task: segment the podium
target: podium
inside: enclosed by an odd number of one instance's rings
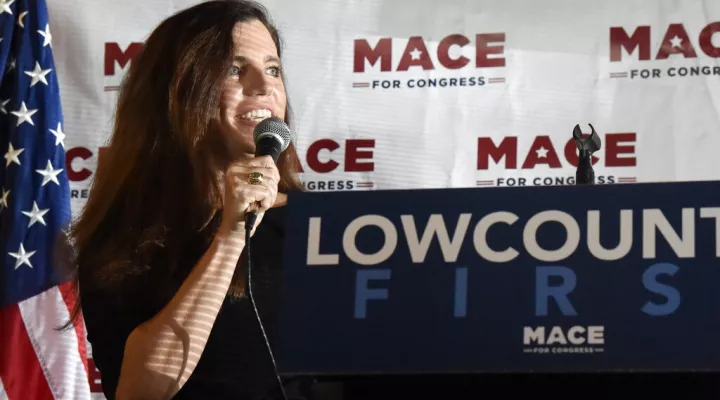
[[[619,382],[634,374],[714,373],[720,370],[720,181],[618,185],[410,190],[359,192],[292,193],[288,202],[283,285],[276,357],[279,372],[284,375],[309,375],[342,381],[382,379],[418,386],[434,380],[443,384],[533,380],[537,376],[570,379],[568,374],[595,374],[580,380],[620,374]],[[670,375],[652,375],[658,384],[672,381]],[[679,380],[678,385],[697,389],[697,384]],[[587,399],[590,393],[575,394]]]

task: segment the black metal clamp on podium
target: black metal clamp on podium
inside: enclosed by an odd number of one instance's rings
[[[576,172],[576,185],[591,184],[595,184],[595,176],[592,164],[592,157],[594,152],[598,151],[601,147],[601,138],[596,132],[592,124],[589,124],[591,128],[591,133],[588,138],[584,138],[579,124],[574,127],[573,136],[579,151],[578,158],[578,164]]]

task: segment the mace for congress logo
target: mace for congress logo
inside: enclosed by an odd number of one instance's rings
[[[418,36],[401,39],[387,37],[370,39],[360,38],[354,40],[353,59],[353,87],[380,90],[419,89],[426,88],[459,88],[482,87],[490,83],[505,83],[504,70],[506,63],[504,53],[505,33],[481,33],[470,37],[460,34],[452,34],[435,41]]]
[[[374,154],[375,144],[375,139],[349,139],[345,140],[326,138],[313,141],[304,152],[300,151],[301,164],[299,169],[300,177],[306,189],[312,191],[366,190],[374,189],[374,183],[371,178],[375,168]]]
[[[720,78],[720,66],[716,63],[720,55],[720,20],[706,25],[674,23],[664,27],[646,25],[634,27],[611,27],[609,33],[609,55],[612,66],[610,78],[627,78],[635,80],[641,80],[666,78],[711,77]]]
[[[576,145],[574,139],[562,140],[546,135],[537,135],[529,141],[522,136],[490,137],[479,137],[477,141],[477,181],[476,186],[541,186],[574,185],[578,158]],[[601,134],[602,148],[592,158],[597,184],[633,183],[637,181],[635,174],[637,160],[635,146],[638,135],[634,132],[615,132]]]

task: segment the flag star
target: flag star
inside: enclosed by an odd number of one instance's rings
[[[7,145],[9,146],[7,153],[3,156],[7,160],[6,163],[6,168],[13,162],[17,164],[17,165],[21,165],[20,161],[18,157],[18,156],[25,150],[21,148],[19,149],[14,149],[14,148],[11,142]]]
[[[36,253],[36,251],[27,252],[24,248],[23,244],[21,242],[18,252],[16,253],[9,252],[8,254],[16,259],[14,268],[17,269],[24,264],[27,264],[30,268],[34,268],[33,267],[30,261],[30,257]]]
[[[13,14],[11,8],[10,10],[10,5],[16,0],[0,0],[0,15],[1,15],[5,12],[9,13],[11,15]]]
[[[6,74],[15,69],[16,65],[16,61],[15,59],[11,57],[11,60],[7,66],[6,70]]]
[[[18,22],[17,20],[18,25],[22,28],[24,28],[24,23],[23,19],[28,13],[28,11],[22,11],[18,17]]]
[[[8,202],[8,197],[10,193],[10,189],[6,191],[3,187],[2,192],[2,196],[0,199],[0,210],[4,208],[8,208],[9,207]]]
[[[5,108],[8,103],[9,103],[10,99],[5,99],[7,100],[0,100],[0,112],[7,115],[7,109]]]
[[[51,69],[43,70],[37,61],[36,61],[35,65],[34,70],[30,71],[24,71],[24,73],[32,78],[30,85],[30,88],[39,82],[45,83],[43,84],[48,85],[45,76],[53,70]]]
[[[52,36],[50,32],[49,24],[46,24],[45,30],[43,31],[38,30],[37,32],[44,37],[43,47],[50,45],[50,48],[51,46]]]
[[[537,153],[538,158],[546,158],[549,150],[544,148],[545,147],[540,147],[540,148],[536,150],[536,155]]]
[[[48,130],[56,137],[56,141],[55,144],[57,147],[58,144],[62,145],[63,148],[65,148],[64,143],[64,139],[66,136],[62,130],[61,123],[58,123],[58,125],[57,130],[51,130],[53,129]]]
[[[36,202],[34,200],[33,206],[31,211],[22,211],[22,213],[30,218],[30,222],[29,223],[28,228],[32,226],[36,222],[40,222],[41,224],[46,226],[43,216],[50,210],[48,209],[39,209]]]
[[[422,53],[423,52],[416,48],[411,51],[410,53],[412,61],[413,60],[419,60]]]
[[[59,185],[59,180],[58,182],[57,177],[64,169],[53,169],[53,167],[50,160],[48,160],[47,165],[45,170],[37,170],[35,171],[43,176],[43,180],[41,186],[45,185],[51,181]]]
[[[19,118],[16,126],[20,126],[22,123],[27,121],[30,124],[34,126],[34,122],[33,122],[31,117],[39,110],[36,109],[28,110],[23,100],[19,110],[10,112]]]

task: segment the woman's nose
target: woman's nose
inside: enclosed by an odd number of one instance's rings
[[[257,68],[250,68],[246,76],[245,82],[243,82],[243,86],[245,89],[246,95],[257,96],[267,95],[271,93],[272,87],[270,79],[271,77],[264,73],[264,70]]]

